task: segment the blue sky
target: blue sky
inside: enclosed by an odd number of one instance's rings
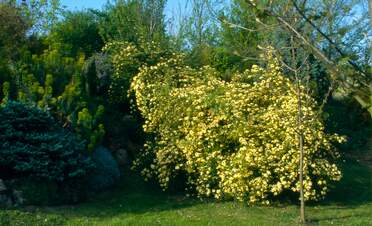
[[[72,10],[77,10],[90,8],[97,9],[101,9],[103,5],[108,1],[106,0],[61,0],[61,4],[67,7],[67,9]],[[168,17],[174,10],[176,10],[180,3],[182,3],[187,2],[184,0],[168,0],[165,12]]]
[[[72,10],[79,10],[85,8],[90,8],[99,9],[103,6],[106,1],[107,0],[61,0],[61,4],[67,7],[67,9]]]
[[[167,25],[167,30],[172,33],[177,31],[180,18],[184,15],[185,11],[189,11],[190,1],[188,0],[167,0],[167,4],[164,12],[166,17]],[[102,8],[107,2],[107,0],[60,0],[62,5],[66,7],[66,9],[71,10],[78,10],[91,8],[96,9],[102,9]],[[112,3],[113,0],[111,0]],[[182,10],[182,12],[179,11]]]

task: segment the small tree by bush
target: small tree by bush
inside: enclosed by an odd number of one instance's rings
[[[213,197],[219,199],[231,197],[251,203],[261,202],[268,203],[271,198],[289,191],[298,192],[300,188],[298,165],[299,154],[297,146],[297,104],[296,87],[282,74],[277,61],[270,57],[265,68],[255,65],[249,70],[233,75],[231,81],[222,81],[220,74],[210,67],[206,67],[196,70],[184,65],[182,57],[176,56],[152,66],[142,67],[138,75],[133,78],[132,87],[135,94],[137,106],[145,120],[143,129],[154,138],[147,142],[142,157],[137,160],[135,166],[140,168],[145,178],[156,177],[163,188],[167,188],[170,182],[178,175],[186,174],[189,186],[200,196]],[[304,178],[305,200],[315,200],[324,196],[328,189],[330,181],[339,180],[342,173],[331,160],[336,154],[331,142],[343,141],[342,137],[325,133],[323,124],[316,114],[316,103],[309,95],[305,95],[303,110],[304,157],[304,167],[306,171]]]
[[[59,182],[71,179],[83,177],[89,171],[94,167],[90,158],[84,156],[84,143],[76,138],[73,134],[66,130],[62,129],[48,113],[38,108],[28,106],[18,102],[9,101],[0,107],[0,172],[0,178],[11,179],[26,177],[31,177]]]

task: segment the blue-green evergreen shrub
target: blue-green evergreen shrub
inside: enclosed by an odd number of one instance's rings
[[[0,178],[7,179],[15,179],[29,177],[40,179],[45,179],[60,183],[70,179],[82,178],[91,170],[94,168],[94,164],[90,158],[84,155],[84,143],[77,139],[75,135],[60,126],[49,113],[37,108],[17,102],[10,101],[0,107]]]

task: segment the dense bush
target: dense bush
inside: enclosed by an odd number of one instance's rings
[[[90,158],[83,156],[84,144],[80,141],[71,133],[61,128],[50,115],[46,112],[34,107],[30,107],[20,103],[10,101],[0,107],[0,119],[1,123],[0,128],[0,177],[8,179],[27,177],[41,178],[50,180],[60,182],[70,179],[83,177],[93,168],[93,164]]]
[[[270,198],[288,191],[298,192],[300,188],[298,170],[299,155],[297,137],[297,99],[295,87],[281,72],[276,60],[269,56],[266,69],[255,65],[252,69],[232,76],[232,81],[228,82],[219,79],[220,74],[210,67],[195,70],[182,64],[182,57],[173,57],[154,66],[142,67],[140,73],[133,79],[132,88],[135,93],[137,106],[145,120],[143,128],[153,139],[146,143],[143,155],[136,163],[136,167],[147,162],[141,172],[146,178],[155,177],[165,189],[175,177],[186,173],[190,187],[194,189],[199,196],[222,198],[232,197],[252,203],[261,201],[267,203]],[[330,161],[330,157],[334,154],[331,140],[342,141],[343,139],[336,135],[329,135],[324,132],[324,126],[316,114],[314,100],[309,96],[303,95],[303,113],[305,119],[303,129],[305,136],[305,173],[304,182],[305,196],[307,200],[320,198],[327,192],[329,181],[340,180],[341,174],[337,166]]]
[[[369,150],[366,147],[370,138],[372,134],[372,120],[367,110],[368,109],[362,109],[358,107],[358,103],[350,97],[338,97],[329,101],[325,107],[324,117],[326,122],[326,129],[331,132],[336,132],[343,135],[347,136],[347,142],[337,146],[344,152],[349,154],[364,150]]]

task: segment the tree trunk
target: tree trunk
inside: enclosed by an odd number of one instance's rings
[[[305,223],[305,208],[304,193],[303,173],[304,175],[303,157],[304,152],[303,145],[303,134],[300,134],[299,137],[299,144],[300,158],[299,171],[300,191],[300,221],[301,223]]]
[[[303,140],[304,136],[302,126],[303,126],[302,119],[302,103],[301,94],[300,81],[297,81],[298,86],[297,87],[298,107],[298,130],[299,128],[298,135],[299,156],[299,172],[300,192],[300,221],[301,223],[305,223],[305,210],[304,191],[304,182],[303,178],[304,174],[304,153]]]

